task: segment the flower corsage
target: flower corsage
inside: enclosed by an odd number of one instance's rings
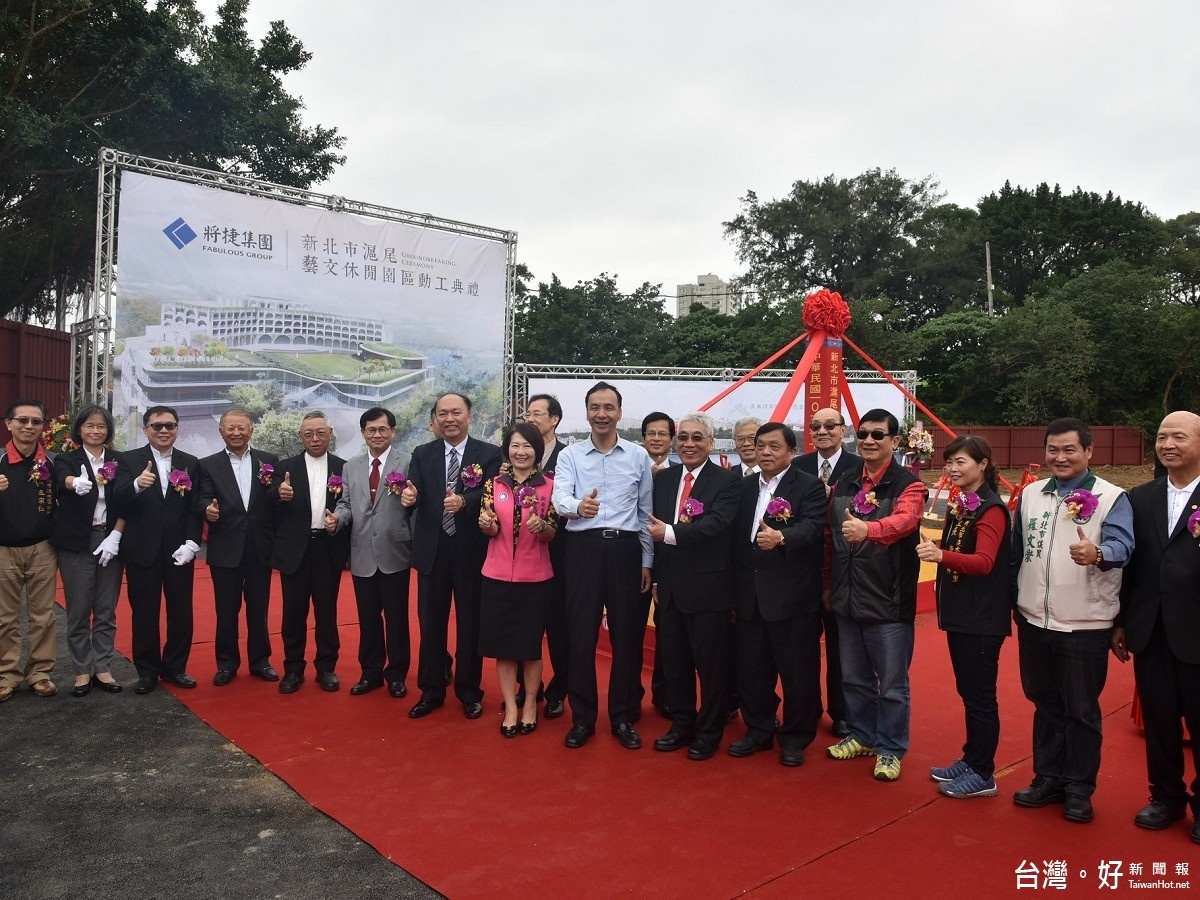
[[[957,519],[962,519],[978,509],[980,504],[980,496],[975,492],[969,492],[965,493],[961,493],[947,501],[947,506],[948,510],[953,517]]]
[[[1078,524],[1086,524],[1097,510],[1099,503],[1098,496],[1086,490],[1080,488],[1072,491],[1062,500],[1066,510],[1067,517]]]
[[[258,480],[265,486],[271,485],[273,481],[274,466],[268,463],[264,463],[259,466]]]
[[[168,476],[168,481],[172,489],[181,495],[185,495],[193,486],[192,480],[185,470],[173,469]]]
[[[342,477],[335,475],[330,475],[327,481],[327,491],[335,496],[339,496],[343,493],[344,483]]]
[[[52,478],[52,472],[48,460],[43,458],[37,461],[31,466],[28,479],[32,482],[40,484],[47,482]]]
[[[113,461],[108,461],[99,466],[96,471],[96,482],[102,486],[114,479],[117,471],[117,464]]]
[[[515,489],[515,498],[518,506],[523,507],[530,508],[534,507],[538,500],[536,488],[528,485],[524,485]]]
[[[690,498],[684,502],[679,518],[679,523],[689,523],[700,516],[704,514],[705,510],[703,503],[697,499]]]
[[[384,480],[388,492],[393,495],[398,495],[402,493],[406,485],[406,476],[400,472],[391,472],[386,475]]]
[[[480,464],[476,463],[462,469],[461,474],[461,478],[464,485],[467,489],[473,489],[479,486],[483,480],[483,471]]]
[[[1196,510],[1189,518],[1186,526],[1188,531],[1193,537],[1200,538],[1200,510]]]
[[[877,508],[879,504],[874,492],[864,489],[856,493],[853,499],[853,506],[855,511],[860,515],[869,515]]]
[[[771,498],[766,507],[765,511],[766,515],[784,522],[788,521],[792,515],[792,508],[790,503],[785,499],[777,496]]]

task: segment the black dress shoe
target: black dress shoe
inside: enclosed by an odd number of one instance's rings
[[[251,672],[252,675],[268,682],[278,682],[280,678],[276,670],[268,665]]]
[[[502,724],[500,726],[500,731],[503,737],[508,738],[515,738],[518,733],[518,725],[507,726]]]
[[[1079,823],[1087,823],[1093,820],[1094,814],[1093,808],[1090,798],[1076,794],[1070,794],[1066,796],[1063,814],[1065,819]]]
[[[193,689],[197,687],[197,683],[195,679],[186,673],[180,673],[176,674],[164,674],[160,676],[163,681],[184,689]]]
[[[699,761],[708,760],[714,756],[718,748],[718,742],[716,739],[700,737],[693,740],[687,754],[688,759]]]
[[[688,746],[693,743],[693,738],[672,729],[661,737],[654,741],[653,746],[656,751],[669,752],[675,751]]]
[[[472,720],[479,718],[483,712],[483,707],[481,702],[471,702],[469,703],[463,703],[463,713],[466,718]]]
[[[394,698],[403,698],[407,696],[408,692],[406,685],[403,681],[395,681],[389,683],[388,688],[389,695]]]
[[[340,682],[337,676],[333,671],[328,672],[323,672],[318,674],[316,679],[319,686],[323,691],[332,692],[337,691],[340,686]]]
[[[781,754],[780,761],[782,765],[790,767],[797,767],[803,765],[805,761],[805,755],[803,749],[797,749],[781,747]]]
[[[632,750],[640,749],[642,745],[641,739],[637,732],[631,724],[627,723],[621,723],[612,728],[613,734],[624,748]]]
[[[565,711],[565,706],[563,700],[551,700],[546,703],[544,714],[547,719],[555,719],[562,716]]]
[[[153,692],[157,686],[157,679],[148,677],[140,677],[133,689],[134,693],[141,695],[147,694]]]
[[[290,694],[296,692],[305,680],[303,674],[299,673],[288,673],[283,678],[279,685],[279,692],[282,694]]]
[[[431,699],[433,698],[422,697],[409,711],[408,716],[415,719],[425,717],[443,705],[444,701]]]
[[[595,734],[595,730],[594,726],[575,725],[568,732],[564,739],[564,746],[573,749],[581,748],[588,742],[589,738]]]
[[[736,757],[748,757],[760,752],[770,750],[772,746],[772,742],[761,743],[753,738],[746,736],[732,743],[728,748],[729,755]]]
[[[834,735],[839,738],[843,738],[852,734],[847,722],[843,719],[837,719],[832,723],[831,730]]]
[[[1187,805],[1171,806],[1161,801],[1152,799],[1148,805],[1144,807],[1135,815],[1134,824],[1138,827],[1149,830],[1162,830],[1184,817]]]
[[[216,686],[224,686],[229,684],[235,676],[234,672],[226,670],[220,670],[213,676],[213,684]]]
[[[123,686],[119,683],[115,681],[102,681],[97,677],[93,676],[92,682],[101,690],[107,693],[119,693],[123,690]]]
[[[349,693],[354,696],[365,694],[373,690],[382,686],[382,680],[373,680],[363,679],[356,683],[349,689]]]
[[[1195,843],[1200,844],[1200,818],[1196,818],[1190,833],[1191,840]]]
[[[1024,807],[1033,808],[1041,808],[1051,803],[1065,802],[1066,796],[1063,789],[1038,776],[1034,780],[1029,787],[1016,792],[1013,797],[1013,802]]]
[[[89,678],[89,680],[83,684],[74,686],[71,691],[71,696],[78,698],[84,697],[90,693],[95,678]]]
[[[525,735],[533,733],[536,730],[538,723],[536,719],[532,722],[521,722],[519,725],[519,730],[520,734]]]

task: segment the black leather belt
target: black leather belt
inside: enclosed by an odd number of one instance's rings
[[[638,534],[636,531],[624,530],[613,528],[596,528],[573,532],[573,535],[578,535],[605,539],[636,538]]]
[[[91,526],[91,531],[96,532],[104,532],[108,530],[108,526],[105,524],[100,524]]]
[[[323,529],[310,529],[310,539],[314,539],[327,536],[327,532]]]

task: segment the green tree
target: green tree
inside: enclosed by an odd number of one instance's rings
[[[282,404],[283,392],[279,383],[270,379],[264,379],[256,382],[242,382],[229,389],[226,396],[232,406],[246,410],[252,420],[257,421],[263,418],[270,411],[279,409]]]
[[[267,411],[255,426],[252,445],[257,449],[274,454],[281,458],[299,455],[304,449],[300,437],[301,424],[306,410],[295,409],[284,411]],[[329,451],[334,452],[337,447],[336,433],[330,440]]]
[[[14,0],[0,7],[0,315],[46,318],[91,284],[94,252],[97,154],[102,146],[212,169],[236,172],[301,188],[326,179],[345,158],[337,152],[344,140],[334,129],[303,126],[301,101],[285,91],[280,77],[303,67],[311,56],[280,21],[273,22],[266,37],[256,47],[245,32],[245,12],[250,0],[225,0],[210,30],[192,0]]]

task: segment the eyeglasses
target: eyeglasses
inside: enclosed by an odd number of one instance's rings
[[[866,440],[868,437],[875,441],[880,441],[890,436],[889,432],[877,429],[869,431],[864,429],[861,429],[856,432],[856,436],[859,441]]]
[[[538,419],[548,417],[548,413],[541,411],[527,411],[522,418],[528,419]]]
[[[363,429],[363,433],[369,436],[382,435],[386,435],[393,430],[387,426],[370,426]]]
[[[701,432],[691,433],[679,432],[677,436],[677,442],[681,444],[686,443],[702,443],[707,440],[707,435]]]
[[[841,423],[821,422],[814,422],[809,425],[810,431],[815,433],[823,430],[831,432],[840,427],[844,427]]]
[[[11,419],[8,421],[15,422],[21,426],[26,427],[32,425],[38,427],[40,427],[44,425],[45,420],[41,418],[35,418],[24,416],[19,416]]]
[[[740,445],[753,445],[756,443],[756,439],[755,435],[747,435],[739,438],[735,438],[735,444]]]
[[[671,438],[671,432],[664,430],[651,430],[644,433],[644,437],[649,438]]]
[[[147,425],[146,427],[156,432],[169,431],[175,431],[178,427],[178,422],[155,422]]]

